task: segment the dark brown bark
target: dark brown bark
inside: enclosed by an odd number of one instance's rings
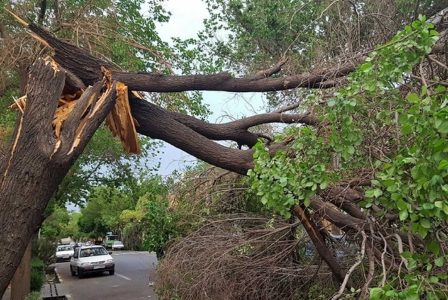
[[[337,226],[342,229],[352,229],[356,231],[360,230],[365,222],[365,219],[359,219],[348,214],[345,214],[338,210],[336,207],[329,203],[321,200],[320,197],[313,197],[310,205],[313,209],[315,211],[324,218],[330,221]]]
[[[143,101],[134,97],[130,97],[131,108],[133,117],[137,120],[138,125],[137,132],[150,137],[163,140],[177,147],[198,158],[217,166],[225,166],[226,169],[245,175],[252,166],[252,150],[244,150],[234,149],[221,145],[198,133],[192,129],[178,122],[172,118],[162,109],[145,101]]]
[[[35,84],[28,86],[27,94],[28,100],[24,114],[21,118],[18,130],[8,158],[4,162],[1,169],[0,193],[2,197],[0,204],[0,220],[1,224],[0,239],[4,242],[0,243],[0,264],[2,268],[0,272],[0,295],[3,293],[19,263],[30,240],[32,233],[36,231],[42,220],[42,214],[46,205],[46,201],[36,201],[40,199],[49,199],[64,173],[59,167],[54,165],[48,158],[52,152],[54,140],[49,134],[53,132],[51,125],[51,120],[64,84],[65,75],[61,72],[57,72],[52,68],[42,63],[31,72],[30,77]]]
[[[75,160],[80,154],[93,134],[114,104],[114,85],[102,94],[104,101],[98,101],[96,106],[92,108],[84,118],[74,115],[68,120],[72,127],[63,127],[60,141],[55,138],[52,123],[54,114],[65,83],[65,73],[53,62],[39,59],[31,68],[29,80],[26,91],[27,101],[24,113],[20,119],[12,145],[7,157],[0,166],[0,238],[0,296],[3,294],[20,262],[33,233],[37,231],[43,220],[43,213],[49,200]],[[85,92],[95,97],[99,96],[99,90],[88,88]]]
[[[305,88],[327,88],[335,86],[324,84],[329,80],[336,78],[345,76],[354,70],[357,64],[350,62],[335,68],[315,71],[311,73],[275,78],[264,78],[260,79],[244,78],[233,78],[229,73],[223,73],[211,75],[199,75],[169,76],[147,73],[149,74],[136,73],[114,72],[112,79],[123,82],[132,90],[156,92],[179,92],[197,90],[239,92],[257,92],[278,91],[302,87]]]
[[[177,92],[197,90],[241,92],[262,92],[284,90],[301,87],[312,88],[330,88],[337,84],[336,78],[344,77],[355,69],[356,65],[362,61],[362,57],[357,58],[352,61],[329,68],[322,69],[298,75],[275,78],[261,76],[259,73],[245,78],[233,78],[229,73],[222,73],[210,75],[167,76],[153,73],[134,73],[120,72],[113,64],[94,57],[85,50],[59,40],[46,31],[30,23],[29,28],[42,39],[55,51],[54,59],[65,68],[75,74],[88,86],[101,79],[101,65],[113,70],[113,80],[121,81],[128,86],[130,90],[153,92]],[[279,71],[278,65],[263,73],[267,76]]]
[[[294,214],[298,217],[320,256],[327,264],[338,281],[341,283],[343,282],[345,275],[344,271],[338,263],[333,255],[330,251],[326,244],[315,223],[311,219],[305,207],[299,206],[301,205],[296,205],[293,210]],[[346,285],[350,288],[351,283]]]
[[[160,108],[167,118],[171,118],[176,121],[190,128],[196,132],[212,140],[231,140],[236,142],[240,145],[246,145],[250,147],[254,146],[260,135],[247,130],[250,128],[258,125],[270,123],[285,123],[289,124],[294,123],[298,123],[310,125],[317,125],[319,121],[309,113],[300,114],[272,113],[266,113],[253,116],[226,123],[218,124],[209,123],[187,115],[175,112],[170,112]],[[154,106],[153,104],[147,103],[148,106]]]
[[[45,0],[41,0],[40,6],[40,10],[38,18],[38,24],[42,26],[43,22],[45,18],[47,7],[47,1]]]

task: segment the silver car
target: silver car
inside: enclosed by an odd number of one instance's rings
[[[108,251],[102,246],[93,246],[86,246],[76,247],[72,258],[70,262],[70,269],[72,276],[76,276],[76,275],[80,278],[86,274],[93,273],[103,273],[104,271],[108,271],[110,275],[113,275],[115,270],[115,264],[113,259]]]
[[[70,260],[71,258],[74,254],[74,250],[72,246],[70,245],[58,245],[56,251],[56,260],[57,262],[61,261]]]
[[[124,248],[124,246],[122,242],[120,241],[114,241],[111,247],[113,251],[114,250],[123,250]]]

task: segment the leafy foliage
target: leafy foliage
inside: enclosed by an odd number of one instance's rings
[[[290,129],[282,136],[294,136],[295,140],[291,144],[292,153],[281,152],[272,157],[260,142],[254,150],[255,167],[250,173],[253,188],[263,203],[285,217],[290,217],[289,208],[301,202],[307,206],[319,190],[324,190],[329,183],[338,181],[366,166],[366,161],[378,172],[372,182],[373,188],[366,191],[365,208],[382,207],[374,213],[380,217],[387,213],[398,214],[402,230],[409,231],[424,240],[426,248],[415,252],[403,252],[402,257],[406,260],[409,273],[404,276],[405,288],[397,289],[396,276],[401,280],[400,275],[392,275],[384,288],[372,288],[370,295],[372,299],[415,299],[423,297],[430,299],[441,299],[446,296],[445,292],[436,286],[439,281],[446,280],[445,269],[447,258],[443,251],[448,215],[447,179],[448,160],[446,136],[448,132],[446,87],[429,88],[424,80],[420,90],[403,95],[398,87],[406,85],[415,67],[422,66],[422,61],[437,40],[437,33],[432,25],[425,22],[425,18],[421,17],[396,35],[391,41],[377,48],[355,72],[350,75],[348,86],[338,90],[334,97],[327,102],[327,107],[320,110],[323,125],[328,124],[325,128],[312,129],[305,127]],[[378,130],[388,130],[388,136],[375,141],[371,138],[378,135]],[[383,147],[372,155],[372,145]]]
[[[41,230],[41,235],[52,241],[56,242],[58,240],[66,237],[71,236],[71,232],[69,232],[68,227],[70,220],[70,216],[65,207],[54,207],[52,214],[48,217],[46,219],[42,225]]]
[[[44,266],[45,268],[43,261],[38,258],[34,257],[31,260],[31,277],[30,288],[32,292],[37,291],[41,292],[40,291],[44,283],[44,277],[45,279],[44,270]]]
[[[163,255],[168,242],[175,238],[178,234],[176,220],[178,216],[169,208],[169,204],[166,198],[160,196],[156,196],[149,200],[147,204],[147,212],[143,220],[145,224],[145,230],[146,232],[144,242],[145,247],[147,250],[156,252],[158,259],[162,258]]]

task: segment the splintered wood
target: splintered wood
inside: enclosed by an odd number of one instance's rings
[[[116,84],[116,102],[114,107],[106,118],[106,124],[113,135],[119,138],[125,151],[129,153],[140,154],[140,146],[139,141],[135,127],[135,123],[130,110],[128,95],[128,90],[127,86],[120,82]],[[79,91],[74,94],[66,94],[61,96],[52,122],[55,136],[58,141],[57,145],[60,145],[60,138],[64,123],[70,115],[75,107],[77,102],[82,95],[82,91]],[[20,110],[23,115],[26,104],[26,96],[14,100],[15,102],[9,107]],[[83,115],[87,114],[88,111],[95,109],[90,105],[94,102],[89,100],[89,105],[86,109]],[[97,109],[100,105],[101,98],[99,99],[95,106]]]
[[[116,102],[114,108],[108,115],[106,119],[107,127],[110,129],[114,136],[118,136],[126,152],[140,154],[140,147],[138,138],[135,127],[135,121],[131,114],[129,103],[127,86],[122,83],[116,83]],[[78,91],[74,94],[65,94],[61,96],[52,123],[54,130],[54,134],[57,139],[55,152],[61,144],[61,132],[63,131],[64,121],[67,120],[75,108],[77,100],[79,100],[85,87],[81,87],[78,85],[73,86],[69,84],[67,79],[71,73],[65,70],[67,75],[66,82],[65,91],[73,90]],[[84,111],[82,118],[84,118],[88,115],[93,116],[102,104],[101,101],[107,100],[101,96],[96,103],[92,103],[97,99],[90,101]],[[23,116],[26,104],[26,95],[16,100],[10,107],[20,110]],[[112,71],[104,66],[100,68],[106,80],[107,89],[109,89],[112,79]],[[30,32],[30,35],[40,43],[54,50],[54,45],[50,45],[48,41],[35,32]],[[9,10],[4,9],[10,14],[21,24],[29,29],[31,25]],[[53,59],[49,58],[45,60],[52,64],[54,70],[59,70],[59,66]],[[81,130],[83,122],[80,122],[79,128],[77,128],[77,132]],[[71,79],[75,78],[83,84],[81,80],[73,75]],[[133,91],[140,99],[141,97]]]
[[[52,124],[54,129],[56,138],[59,140],[62,127],[63,123],[67,118],[68,117],[75,106],[76,102],[75,100],[79,99],[81,93],[78,93],[74,95],[63,95],[63,97],[59,99],[59,102],[58,107],[55,113]]]
[[[114,107],[107,117],[106,119],[106,123],[109,128],[114,135],[119,137],[125,150],[130,153],[140,154],[140,146],[135,127],[134,120],[132,116],[129,104],[128,93],[128,87],[124,84],[119,81],[116,85],[116,103]]]

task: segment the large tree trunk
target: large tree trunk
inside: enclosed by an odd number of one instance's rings
[[[0,166],[0,242],[0,296],[3,294],[18,267],[33,233],[37,231],[43,220],[43,214],[48,202],[73,163],[78,157],[93,134],[113,106],[115,97],[114,85],[110,86],[98,101],[92,104],[86,115],[82,114],[86,106],[87,101],[93,97],[96,99],[100,96],[104,83],[100,82],[93,87],[86,90],[76,105],[73,114],[64,122],[67,126],[63,128],[60,139],[55,138],[52,122],[65,82],[65,74],[54,61],[38,59],[31,69],[26,94],[26,107],[19,121],[10,151]],[[80,114],[75,113],[77,109],[82,110]]]
[[[10,300],[24,300],[30,292],[31,270],[31,261],[32,253],[31,248],[32,241],[30,241],[23,256],[20,264],[15,273],[11,283],[11,295]]]

